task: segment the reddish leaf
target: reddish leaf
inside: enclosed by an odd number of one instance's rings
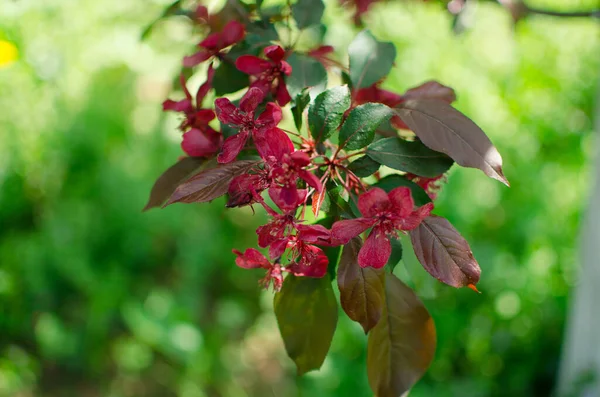
[[[426,146],[436,151],[447,154],[460,165],[480,169],[487,175],[504,183],[508,186],[509,184],[502,171],[502,159],[499,153],[487,136],[474,122],[445,102],[431,99],[408,100],[395,110],[402,120],[410,127]]]
[[[194,172],[200,168],[206,159],[195,157],[185,157],[169,168],[158,178],[152,188],[149,199],[143,211],[146,211],[152,208],[161,206],[173,193],[177,187],[181,183]]]
[[[441,100],[450,104],[456,100],[456,95],[453,89],[443,85],[435,81],[428,81],[416,87],[407,90],[402,97],[404,100],[421,99],[436,99]]]
[[[227,192],[229,184],[233,178],[246,172],[259,162],[252,160],[242,160],[225,164],[221,164],[214,168],[202,171],[177,187],[177,188],[163,207],[164,207],[176,202],[188,203],[201,202],[208,202],[223,195]]]
[[[449,221],[442,217],[431,215],[422,221],[418,228],[409,231],[415,254],[419,261],[432,276],[446,284],[457,288],[467,286],[473,288],[480,278],[480,268],[472,253],[468,243],[450,223]]]
[[[367,371],[370,386],[377,397],[399,397],[411,388],[422,376],[428,368],[434,356],[436,343],[435,327],[432,319],[427,310],[410,288],[392,274],[387,273],[385,283],[385,303],[382,316],[377,325],[371,330],[368,340]]]
[[[274,309],[278,324],[288,356],[296,363],[298,375],[302,375],[308,371],[320,368],[328,352],[337,322],[337,304],[331,285],[331,279],[327,276],[320,278],[298,277],[289,274],[285,279],[281,291],[274,296]]]
[[[371,267],[362,268],[358,263],[358,253],[362,245],[362,238],[356,237],[344,246],[340,259],[338,267],[338,285],[340,292],[340,299],[341,305],[349,318],[361,324],[366,334],[377,324],[380,319],[382,313],[384,301],[384,279],[385,275],[383,269],[375,269]]]

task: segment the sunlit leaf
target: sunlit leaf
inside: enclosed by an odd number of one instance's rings
[[[349,164],[348,169],[353,172],[357,176],[363,178],[367,177],[378,171],[381,165],[381,164],[377,162],[368,156],[362,156]]]
[[[350,106],[351,99],[349,87],[344,85],[332,88],[321,93],[316,97],[314,103],[310,106],[308,114],[308,124],[312,136],[317,142],[321,142],[331,136],[339,126],[342,120],[344,114]]]
[[[381,123],[389,119],[392,115],[391,109],[385,105],[377,103],[366,103],[355,108],[351,111],[341,128],[339,134],[339,146],[348,150],[354,150],[363,148],[373,141],[375,131]]]
[[[380,42],[374,37],[370,31],[366,30],[359,33],[348,47],[350,77],[353,89],[357,89],[371,86],[388,75],[393,65],[396,55],[396,50],[394,45],[389,42]]]
[[[292,13],[296,22],[297,27],[300,29],[319,24],[324,12],[325,6],[322,0],[298,0],[292,7]]]
[[[464,115],[443,101],[426,99],[410,100],[402,104],[400,108],[395,110],[400,117],[415,133],[425,145],[434,150],[448,155],[460,165],[480,169],[487,175],[508,185],[508,181],[503,174],[502,167],[502,159],[499,153],[487,136],[476,124]]]

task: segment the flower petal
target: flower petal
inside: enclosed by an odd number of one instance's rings
[[[391,203],[386,192],[380,188],[373,188],[368,191],[360,196],[358,200],[358,207],[361,213],[365,217],[370,218],[375,216],[379,213],[383,211],[387,210],[391,207]]]
[[[193,108],[191,102],[187,99],[186,99],[179,101],[175,101],[167,99],[163,102],[162,106],[164,111],[187,112],[185,113],[193,111]]]
[[[254,202],[254,193],[258,194],[267,188],[263,175],[257,174],[244,174],[233,178],[228,187],[228,194],[229,198],[226,207],[231,208],[246,205]]]
[[[215,108],[219,121],[226,124],[237,125],[242,123],[242,119],[239,117],[237,108],[229,99],[225,98],[219,98],[215,100]]]
[[[248,113],[253,113],[261,102],[262,102],[265,96],[261,90],[257,88],[250,88],[243,96],[240,101],[240,108],[243,112]]]
[[[196,95],[196,104],[197,108],[200,108],[203,101],[208,92],[212,87],[212,83],[214,76],[215,70],[212,63],[211,63],[208,70],[207,75],[207,80],[200,86]]]
[[[213,55],[209,52],[205,51],[200,51],[190,56],[185,56],[183,59],[183,66],[188,68],[193,67],[205,61],[211,57]]]
[[[238,57],[235,64],[238,70],[250,75],[257,75],[263,73],[271,68],[271,63],[268,61],[257,57],[252,55],[243,55]]]
[[[284,238],[275,241],[270,244],[269,249],[269,254],[270,258],[274,259],[278,258],[282,256],[287,246],[289,240],[288,238]]]
[[[266,160],[273,156],[279,162],[285,154],[289,154],[293,149],[293,144],[288,135],[282,130],[278,128],[272,128],[270,129],[262,129],[254,132],[253,135],[255,145],[260,156]]]
[[[282,110],[276,103],[268,102],[265,109],[255,121],[255,125],[260,128],[265,128],[274,127],[281,121],[282,117]],[[252,90],[259,90],[256,88],[252,88]]]
[[[395,220],[394,224],[398,230],[411,230],[416,228],[425,218],[429,216],[434,207],[433,203],[427,203],[414,211],[406,217]]]
[[[284,80],[280,77],[277,85],[276,98],[278,103],[282,106],[284,106],[291,101],[291,97],[288,91]]]
[[[245,34],[245,29],[244,25],[237,21],[234,20],[227,23],[223,29],[221,35],[222,42],[221,44],[221,48],[225,48],[242,40]]]
[[[363,218],[357,218],[355,219],[343,220],[335,222],[332,227],[331,231],[332,237],[332,241],[338,245],[348,243],[352,238],[357,236],[366,230],[373,225],[376,221],[371,219]]]
[[[280,62],[285,56],[285,51],[281,46],[277,45],[272,45],[265,48],[264,52],[267,58],[268,58],[274,62]]]
[[[281,210],[286,212],[295,210],[300,203],[300,198],[298,194],[298,189],[294,186],[279,188],[281,187],[271,187],[268,192],[270,197],[273,201]]]
[[[229,137],[224,141],[222,149],[217,158],[218,163],[228,163],[234,160],[242,149],[246,142],[249,136],[248,132],[243,131],[235,135]]]
[[[389,239],[383,231],[376,227],[371,232],[360,251],[358,257],[358,262],[361,267],[365,267],[382,268],[387,262],[391,253],[391,245]]]
[[[237,255],[237,257],[235,261],[237,266],[245,269],[262,268],[270,268],[271,264],[264,255],[257,250],[252,248],[248,248],[243,254],[237,250],[232,250],[233,253]]]
[[[409,216],[413,212],[414,208],[414,201],[412,197],[411,190],[407,187],[398,187],[389,192],[388,196],[393,206],[395,214],[403,218]]]
[[[310,225],[304,225],[300,224],[296,226],[298,233],[298,239],[304,242],[309,243],[327,246],[331,246],[331,231],[323,226],[318,224]]]
[[[321,192],[323,187],[320,180],[317,176],[310,172],[305,170],[299,170],[298,172],[298,176],[302,179],[310,186],[317,190],[319,192]]]
[[[181,144],[182,149],[190,156],[195,157],[203,157],[213,155],[218,149],[218,142],[213,139],[199,129],[194,128],[183,134],[183,140]]]
[[[327,272],[329,261],[326,255],[320,248],[307,244],[302,244],[300,251],[301,256],[299,261],[286,267],[286,270],[297,276],[302,276],[306,277],[319,278],[323,277]]]

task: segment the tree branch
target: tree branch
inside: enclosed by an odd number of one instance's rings
[[[544,15],[558,17],[585,17],[600,18],[600,10],[581,11],[571,12],[561,12],[535,8],[524,5],[529,13],[534,14]]]

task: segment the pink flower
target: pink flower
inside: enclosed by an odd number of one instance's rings
[[[245,34],[245,29],[244,25],[237,21],[231,21],[223,28],[222,32],[212,33],[206,37],[203,41],[198,44],[200,51],[190,56],[184,57],[183,64],[186,67],[193,67],[213,57],[221,58],[223,55],[223,50],[228,47],[242,40]],[[204,14],[198,16],[204,19]]]
[[[327,257],[321,249],[313,245],[306,243],[299,239],[292,250],[299,259],[295,262],[287,266],[286,269],[297,276],[302,276],[316,278],[321,278],[327,273],[327,269],[329,262]]]
[[[163,102],[163,110],[183,113],[185,117],[179,127],[184,133],[181,147],[189,156],[198,157],[207,157],[211,156],[219,150],[222,142],[222,135],[213,129],[209,124],[215,117],[213,110],[201,108],[202,101],[211,87],[214,71],[211,66],[208,72],[208,79],[205,83],[201,85],[196,95],[195,105],[192,96],[186,86],[186,82],[183,75],[180,76],[180,82],[185,95],[185,99],[179,101],[167,100]]]
[[[265,95],[271,92],[280,106],[284,106],[291,101],[286,85],[284,76],[288,76],[292,73],[292,68],[287,62],[283,60],[286,54],[284,49],[276,44],[265,48],[264,52],[268,60],[263,59],[252,55],[243,55],[237,58],[236,62],[236,66],[239,70],[256,78],[250,87],[256,87],[262,90]]]
[[[237,255],[236,261],[236,265],[245,269],[251,269],[262,268],[267,270],[266,276],[259,283],[267,290],[270,284],[275,292],[278,292],[281,288],[283,281],[282,266],[278,263],[272,263],[261,253],[257,250],[249,247],[243,254],[237,250],[233,250],[233,253]]]
[[[299,192],[306,193],[297,189],[297,181],[299,178],[303,180],[310,186],[319,192],[322,192],[322,185],[318,177],[305,169],[311,162],[309,157],[305,152],[299,151],[294,151],[294,148],[286,134],[284,132],[275,134],[273,130],[268,134],[264,131],[255,134],[255,143],[261,156],[265,162],[265,166],[270,184],[269,195],[278,207],[285,211],[294,210],[305,200]]]
[[[383,189],[373,188],[359,197],[358,202],[358,207],[363,217],[355,219],[337,221],[332,228],[332,238],[336,241],[346,245],[353,237],[357,236],[371,227],[373,227],[364,245],[361,249],[358,256],[358,262],[361,267],[368,267],[381,268],[386,264],[391,253],[390,237],[398,237],[398,231],[407,231],[416,228],[430,213],[433,208],[433,204],[429,203],[416,209],[412,198],[410,189],[406,187],[398,187],[387,194]]]
[[[229,198],[226,207],[231,208],[252,204],[257,201],[253,198],[269,187],[270,184],[267,178],[266,171],[257,168],[255,173],[239,175],[230,182],[228,189],[228,194]]]
[[[258,245],[262,248],[269,247],[269,256],[272,258],[277,258],[281,257],[291,239],[291,235],[296,225],[297,220],[292,213],[279,214],[271,210],[270,213],[273,219],[265,225],[258,227],[256,231],[258,238]]]
[[[263,92],[257,88],[250,88],[240,100],[239,108],[232,104],[230,100],[225,98],[219,98],[214,101],[218,119],[223,123],[238,127],[239,133],[229,137],[225,140],[222,150],[217,159],[219,163],[228,163],[234,160],[242,149],[250,136],[259,133],[265,133],[264,137],[267,138],[272,134],[266,131],[276,130],[274,127],[281,121],[282,115],[281,108],[276,104],[271,102],[266,104],[266,109],[255,119],[254,114],[256,109],[264,98]],[[271,133],[279,137],[279,133],[276,131]],[[260,152],[261,148],[257,144],[257,148]],[[269,141],[266,138],[265,143]]]

